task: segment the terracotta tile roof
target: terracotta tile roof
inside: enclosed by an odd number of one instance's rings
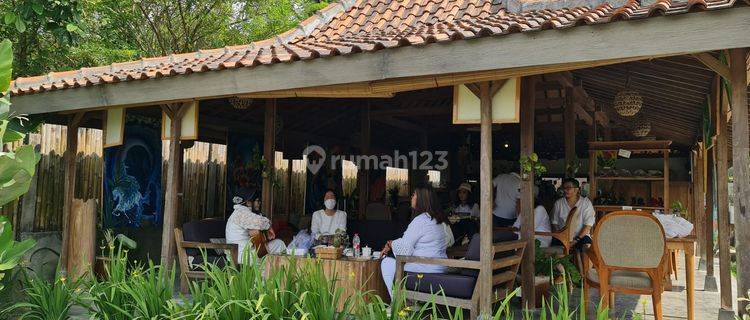
[[[561,29],[579,26],[711,10],[730,8],[740,4],[750,5],[750,0],[694,0],[680,1],[660,0],[643,6],[637,0],[625,0],[619,5],[605,4],[563,7],[566,0],[510,0],[506,6],[499,0],[342,0],[330,5],[301,23],[298,27],[272,38],[250,44],[146,59],[72,71],[54,72],[47,75],[16,79],[10,90],[15,96],[62,89],[180,75],[194,73],[312,59],[320,57],[368,52],[395,47],[425,44],[548,29]]]

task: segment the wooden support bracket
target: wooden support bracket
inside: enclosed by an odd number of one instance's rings
[[[693,57],[718,74],[725,79],[730,80],[730,74],[729,67],[724,64],[709,53],[705,52],[692,55]]]

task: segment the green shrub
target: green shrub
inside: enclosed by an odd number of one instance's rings
[[[22,301],[15,304],[8,309],[4,310],[3,313],[18,312],[20,313],[19,319],[58,320],[68,319],[71,308],[76,304],[77,294],[81,292],[79,282],[70,282],[64,277],[58,277],[53,284],[36,276],[27,276],[24,282],[25,287],[22,292],[23,296]]]

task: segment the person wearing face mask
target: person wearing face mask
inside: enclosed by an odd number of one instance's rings
[[[311,228],[311,233],[314,239],[318,239],[322,236],[335,234],[338,229],[346,231],[347,219],[347,213],[336,209],[336,194],[334,190],[330,189],[324,194],[324,204],[325,208],[314,212],[312,217]]]

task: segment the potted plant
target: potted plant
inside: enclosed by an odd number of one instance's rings
[[[617,157],[616,153],[612,152],[607,152],[597,151],[596,155],[597,159],[597,164],[601,169],[600,175],[606,175],[609,173],[614,172],[616,164]]]
[[[547,172],[547,168],[540,162],[537,153],[532,153],[527,156],[521,156],[519,160],[521,171],[521,178],[524,180],[528,180],[532,172],[539,174],[544,174]]]
[[[671,203],[671,209],[673,214],[683,217],[686,213],[687,209],[681,201],[677,200],[676,200]]]

